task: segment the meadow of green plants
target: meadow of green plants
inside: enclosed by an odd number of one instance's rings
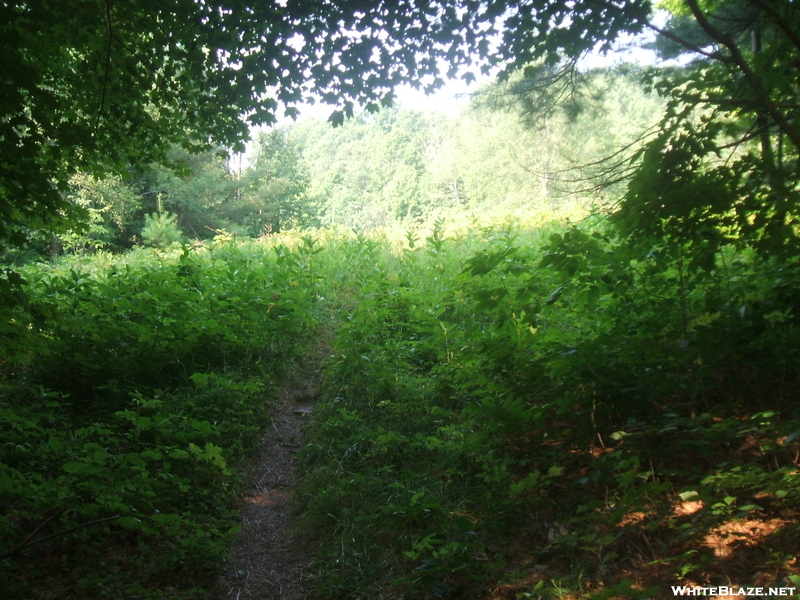
[[[203,597],[231,537],[237,532],[238,471],[268,420],[270,390],[276,378],[294,359],[318,328],[312,251],[252,243],[234,244],[223,240],[205,246],[135,251],[119,256],[69,257],[52,264],[32,264],[21,271],[32,294],[5,326],[5,350],[0,387],[0,502],[3,506],[0,593],[4,598]]]
[[[293,479],[296,536],[313,560],[308,579],[320,600],[443,598],[586,600],[667,598],[675,586],[720,586],[800,597],[800,92],[800,4],[793,0],[411,0],[72,2],[13,0],[0,3],[0,535],[0,599],[40,600],[213,598],[228,547],[238,532],[237,506],[247,486],[243,475],[284,386],[301,372],[305,357],[327,353],[323,382]],[[398,101],[404,85],[428,93],[483,80],[462,108],[412,110]],[[327,121],[285,123],[313,104],[327,106]]]
[[[513,221],[458,230],[439,219],[432,228],[402,238],[331,231],[242,241],[221,238],[204,244],[69,257],[20,269],[31,293],[5,326],[7,353],[2,362],[0,480],[3,597],[12,598],[206,598],[237,525],[238,472],[268,421],[271,393],[281,375],[320,337],[333,340],[311,432],[301,456],[297,502],[301,538],[316,558],[313,580],[321,598],[660,598],[675,583],[713,584],[727,573],[737,582],[792,586],[800,580],[796,558],[800,416],[797,399],[799,264],[726,248],[709,263],[685,261],[682,247],[664,245],[642,259],[598,222],[530,228]]]
[[[421,240],[409,233],[404,245],[360,236],[327,253],[345,252],[348,268],[328,275],[339,328],[326,371],[326,392],[316,415],[314,437],[303,452],[303,485],[297,499],[310,540],[318,546],[321,597],[362,598],[663,598],[677,581],[711,585],[728,577],[741,584],[797,585],[798,445],[800,418],[797,402],[798,343],[795,311],[800,273],[796,262],[761,259],[750,251],[719,253],[711,264],[685,261],[685,248],[664,245],[637,261],[629,247],[604,233],[603,225],[527,229],[511,223],[448,236],[442,220]]]

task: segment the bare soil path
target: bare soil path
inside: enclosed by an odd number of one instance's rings
[[[313,562],[292,532],[292,498],[295,480],[295,456],[302,444],[321,380],[324,351],[316,352],[287,377],[280,389],[277,403],[271,408],[272,418],[271,426],[264,432],[255,458],[244,477],[250,483],[241,508],[241,531],[228,553],[225,571],[218,581],[215,600],[309,600],[313,598],[307,576]]]

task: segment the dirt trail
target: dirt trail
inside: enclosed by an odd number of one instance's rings
[[[215,600],[309,600],[313,597],[306,577],[313,561],[292,534],[292,498],[294,483],[295,456],[303,442],[304,433],[310,419],[321,378],[323,352],[318,351],[289,376],[281,387],[278,401],[272,409],[272,424],[264,433],[258,448],[256,457],[245,475],[250,487],[243,500],[241,511],[241,532],[228,552],[225,571],[218,581]]]

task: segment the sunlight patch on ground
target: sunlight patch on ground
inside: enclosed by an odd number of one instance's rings
[[[756,545],[763,538],[772,534],[779,528],[787,525],[786,520],[775,518],[766,521],[754,520],[730,521],[712,530],[705,536],[703,545],[713,550],[716,557],[721,558],[728,558],[736,551],[738,547]]]
[[[244,500],[246,503],[261,506],[273,506],[277,504],[282,504],[288,501],[290,495],[286,492],[281,490],[265,490],[251,496],[246,497]]]

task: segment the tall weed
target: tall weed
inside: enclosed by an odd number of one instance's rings
[[[793,297],[800,284],[793,264],[756,263],[748,254],[719,256],[715,264],[693,264],[684,258],[688,249],[661,247],[644,256],[589,225],[534,233],[509,224],[456,239],[445,236],[443,222],[438,222],[424,241],[409,234],[405,249],[394,249],[386,241],[361,237],[342,242],[328,260],[338,256],[346,267],[335,267],[339,289],[349,290],[328,372],[325,402],[317,413],[315,438],[304,452],[305,483],[300,498],[308,531],[314,531],[320,548],[321,586],[332,597],[479,597],[510,577],[505,586],[533,598],[523,585],[513,583],[515,569],[526,563],[553,565],[559,578],[583,573],[581,589],[652,597],[686,576],[709,580],[724,567],[707,550],[693,563],[691,555],[717,529],[745,517],[759,516],[793,523],[786,531],[771,538],[779,548],[795,528],[787,498],[796,498],[796,465],[782,440],[796,440],[798,410],[788,400],[799,370]],[[688,523],[676,516],[676,505],[695,497],[702,511]],[[774,564],[779,577],[792,574],[786,563]],[[644,543],[649,561],[628,548]],[[641,572],[635,582],[625,573]]]
[[[293,361],[318,326],[317,275],[309,268],[313,251],[255,243],[217,242],[206,246],[165,251],[141,250],[120,256],[99,255],[28,267],[23,273],[33,297],[32,308],[49,318],[28,321],[28,342],[4,363],[0,404],[0,502],[4,516],[0,534],[5,550],[0,559],[4,597],[30,597],[54,593],[60,598],[125,597],[169,598],[202,596],[204,583],[219,568],[228,540],[238,529],[235,512],[239,465],[253,447],[266,420],[272,382]]]

